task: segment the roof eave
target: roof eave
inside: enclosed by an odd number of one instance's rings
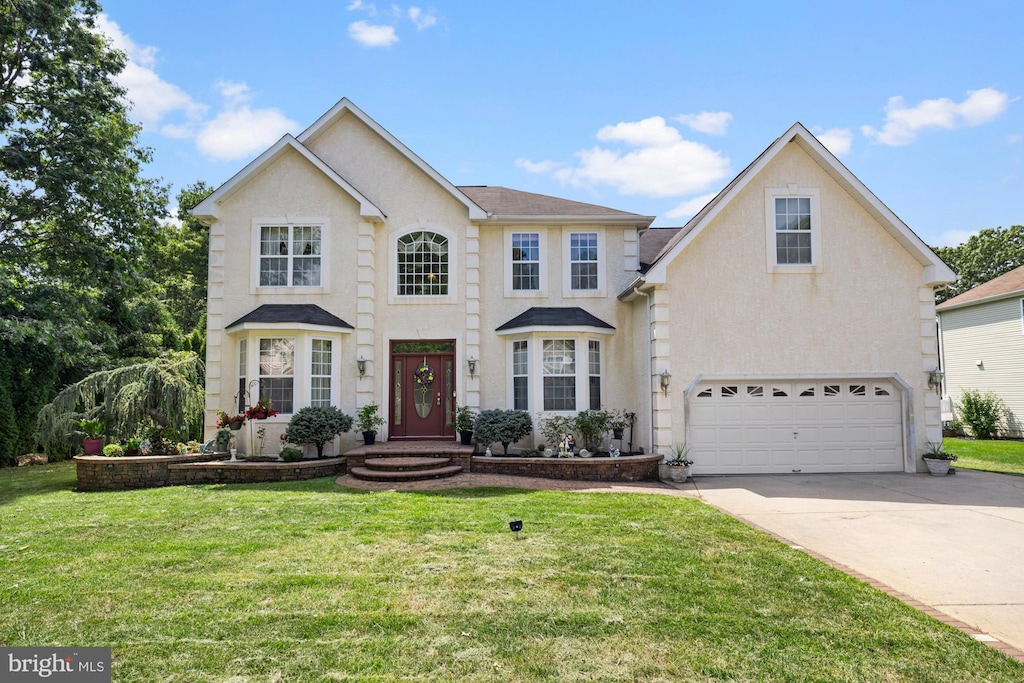
[[[1024,297],[1024,289],[1011,292],[1006,292],[982,298],[947,305],[949,302],[944,302],[936,307],[936,311],[941,314],[948,311],[960,309],[972,306],[985,304],[1007,299]]]
[[[629,215],[616,214],[612,215],[518,215],[492,214],[487,217],[488,222],[504,224],[555,224],[568,225],[607,224],[628,226],[646,229],[655,220],[655,216]]]

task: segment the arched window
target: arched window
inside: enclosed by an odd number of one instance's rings
[[[447,295],[449,282],[449,246],[447,238],[433,232],[419,231],[410,233],[398,239],[397,247],[398,279],[398,296],[408,296]]]

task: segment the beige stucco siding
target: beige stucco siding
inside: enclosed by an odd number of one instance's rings
[[[1018,437],[1024,430],[1024,327],[1022,327],[1021,296],[1014,297],[947,311],[940,312],[946,392],[954,402],[959,401],[964,390],[971,389],[994,392],[1001,398],[1006,408],[1007,432]]]
[[[920,420],[915,438],[922,445],[925,440],[925,401],[937,403],[937,397],[927,398],[925,365],[936,361],[934,332],[929,339],[922,323],[934,315],[928,288],[922,288],[922,267],[842,189],[795,144],[789,144],[741,191],[669,265],[664,292],[655,292],[670,309],[671,372],[677,393],[672,404],[672,430],[675,435],[685,434],[682,389],[700,375],[826,375],[832,373],[895,373],[912,386],[912,412]],[[769,273],[766,264],[765,189],[791,185],[819,189],[821,226],[821,269],[815,273]],[[937,435],[937,410],[930,426]]]

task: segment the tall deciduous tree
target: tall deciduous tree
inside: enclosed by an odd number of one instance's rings
[[[1008,228],[988,228],[971,237],[963,244],[952,247],[941,247],[933,249],[940,258],[956,272],[960,275],[960,279],[937,292],[936,299],[939,303],[1006,273],[1024,264],[1024,225],[1015,225]]]

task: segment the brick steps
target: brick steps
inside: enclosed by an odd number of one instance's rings
[[[363,465],[350,467],[348,472],[355,478],[371,481],[386,482],[403,482],[445,478],[453,476],[463,470],[462,466],[450,464],[451,459],[444,457],[394,456],[386,457],[366,458]]]

